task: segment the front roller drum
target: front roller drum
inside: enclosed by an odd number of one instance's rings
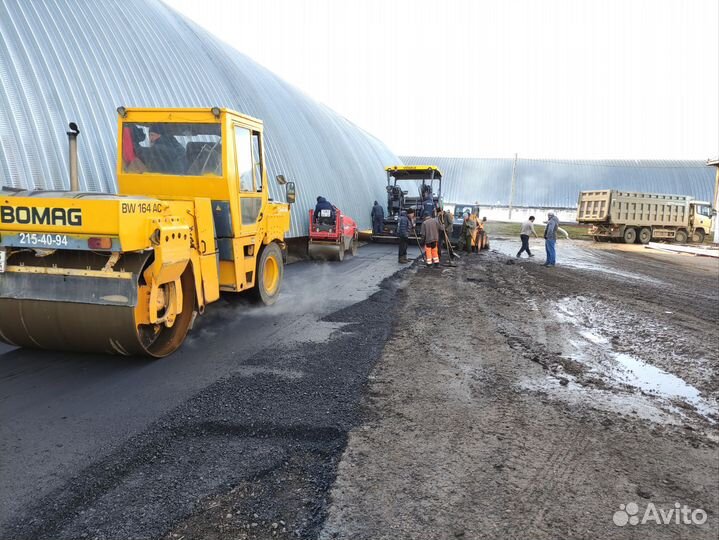
[[[69,298],[58,300],[21,297],[9,298],[7,294],[0,298],[0,340],[16,346],[42,349],[127,355],[138,355],[160,358],[172,353],[182,344],[188,332],[195,314],[195,292],[191,273],[188,267],[181,279],[183,297],[181,313],[177,313],[171,326],[163,324],[138,324],[135,305],[115,305],[79,302]],[[142,262],[133,272],[133,282],[126,285],[141,291],[143,269],[147,261],[145,257]],[[40,290],[51,290],[47,282],[41,281],[48,276],[32,276]],[[92,289],[92,282],[114,281],[105,278],[98,280],[87,280],[87,288]],[[89,293],[96,298],[101,298],[101,293]],[[109,302],[114,299],[107,295],[103,301]]]

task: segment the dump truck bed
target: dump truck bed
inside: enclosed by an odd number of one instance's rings
[[[579,197],[577,215],[577,222],[591,224],[612,224],[638,226],[666,226],[679,227],[688,225],[689,217],[689,202],[692,198],[685,196],[646,193],[626,192],[611,190],[599,190],[595,191],[582,191]]]

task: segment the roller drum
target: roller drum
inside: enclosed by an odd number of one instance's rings
[[[320,260],[343,260],[344,248],[343,244],[331,243],[325,243],[311,242],[308,247],[308,254],[311,259]]]
[[[0,340],[15,346],[55,350],[163,357],[177,349],[187,334],[194,314],[195,294],[190,272],[186,271],[182,278],[183,308],[171,328],[163,325],[137,325],[135,310],[142,272],[151,259],[151,253],[123,255],[117,266],[132,274],[132,279],[93,278],[5,273],[0,279],[5,289],[0,288]],[[81,268],[93,259],[92,254],[63,254],[42,262],[44,266],[55,264],[62,267]]]

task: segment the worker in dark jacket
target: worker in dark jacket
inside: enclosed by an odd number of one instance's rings
[[[441,260],[442,246],[447,250],[449,259],[451,259],[452,248],[450,244],[453,224],[453,215],[447,210],[440,210],[437,214],[437,220],[440,225],[440,237],[438,247],[438,251]]]
[[[318,196],[316,200],[316,205],[314,211],[314,221],[317,222],[320,216],[321,210],[329,210],[330,212],[328,219],[333,222],[335,221],[336,217],[336,211],[334,206],[322,196]]]
[[[438,266],[440,262],[437,247],[441,227],[433,213],[431,216],[423,221],[421,227],[421,234],[425,249],[425,254],[427,266],[430,267],[434,264]]]
[[[431,190],[428,190],[424,195],[422,202],[421,218],[426,219],[432,216],[436,209]]]
[[[373,234],[380,234],[382,231],[382,227],[384,219],[384,211],[381,205],[375,199],[371,212],[371,218],[373,226]]]
[[[398,263],[405,263],[409,262],[407,258],[408,237],[412,226],[412,222],[411,218],[408,214],[408,211],[401,211],[397,229],[399,238]],[[413,209],[408,210],[413,214]]]
[[[187,167],[185,149],[177,140],[173,135],[166,134],[163,124],[154,124],[149,127],[149,137],[150,147],[145,147],[138,145],[136,149],[138,156],[145,166],[148,172],[185,175]]]
[[[557,230],[559,227],[559,220],[553,212],[549,212],[547,223],[544,233],[546,254],[546,263],[542,266],[554,267],[556,263],[556,252],[555,247]]]

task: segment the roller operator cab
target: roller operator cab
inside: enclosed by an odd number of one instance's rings
[[[431,209],[442,209],[442,173],[436,166],[422,165],[420,166],[393,166],[385,168],[387,175],[387,211],[382,226],[382,231],[378,234],[373,234],[373,240],[391,240],[398,239],[397,227],[401,212],[413,209],[416,217],[416,228],[414,237],[418,236],[422,220],[429,214]]]
[[[284,237],[290,226],[290,203],[294,201],[294,185],[277,176],[287,193],[286,204],[269,200],[261,121],[226,109],[118,109],[118,114],[118,194],[4,190],[0,196],[0,340],[12,345],[51,349],[162,357],[174,352],[183,342],[197,314],[219,298],[220,292],[247,293],[260,302],[273,304],[281,288],[286,247]]]

